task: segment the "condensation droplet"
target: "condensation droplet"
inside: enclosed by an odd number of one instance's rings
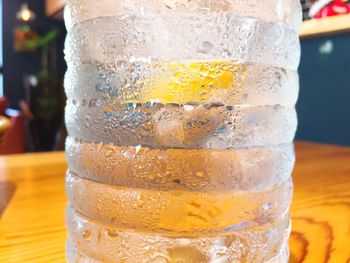
[[[184,105],[184,107],[185,111],[190,112],[188,111],[193,111],[194,110],[194,106],[190,105]]]
[[[263,207],[264,210],[268,210],[272,208],[272,204],[269,202],[268,202],[264,204]]]
[[[202,172],[197,172],[194,174],[198,177],[203,177],[204,175],[204,173]]]
[[[142,147],[142,145],[137,145],[135,148],[135,154],[138,154]]]
[[[119,234],[116,230],[108,230],[108,232],[107,233],[110,238],[116,238],[120,235]]]
[[[89,239],[91,236],[91,232],[88,230],[84,230],[82,234],[82,237],[85,239]]]

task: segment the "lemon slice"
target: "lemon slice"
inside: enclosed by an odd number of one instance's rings
[[[230,61],[220,62],[215,61],[199,62],[190,61],[188,62],[156,62],[153,67],[154,72],[150,74],[149,79],[143,80],[143,87],[140,98],[141,102],[155,101],[165,103],[178,103],[195,102],[206,103],[210,102],[218,93],[222,94],[222,91],[232,91],[240,86],[245,73],[245,66],[242,64],[236,64]]]

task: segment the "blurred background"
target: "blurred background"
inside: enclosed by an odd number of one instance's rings
[[[0,154],[8,154],[28,152],[63,150],[66,133],[63,121],[65,97],[63,87],[64,73],[66,69],[63,53],[64,40],[66,33],[63,21],[63,10],[64,0],[0,0],[0,14],[2,22],[0,26]],[[299,121],[299,126],[296,139],[324,143],[350,146],[350,2],[341,0],[302,0],[304,23],[300,32],[302,56],[299,70],[300,76],[300,97],[297,106]]]

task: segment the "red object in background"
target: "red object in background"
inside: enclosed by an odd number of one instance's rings
[[[5,115],[5,111],[8,106],[8,100],[4,97],[0,97],[0,115]]]
[[[309,13],[310,17],[315,18],[320,18],[339,15],[345,14],[349,14],[350,12],[350,5],[346,3],[341,0],[336,0],[332,1],[328,0],[319,0],[310,8],[310,12]]]
[[[8,105],[8,100],[2,96],[0,99],[0,115],[7,116],[10,120],[11,123],[9,129],[4,133],[2,142],[0,144],[0,154],[10,154],[23,153],[25,150],[24,124],[23,118],[20,112],[16,110],[12,110],[6,109]]]

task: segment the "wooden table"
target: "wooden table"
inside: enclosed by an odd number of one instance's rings
[[[64,255],[66,233],[64,222],[66,200],[64,186],[64,177],[66,166],[63,153],[46,153],[44,154],[34,154],[0,157],[0,216],[2,212],[0,223],[0,262],[64,262],[65,254]],[[295,190],[294,201],[292,206],[293,230],[290,242],[291,246],[291,262],[319,263],[323,262],[350,263],[350,148],[345,148],[299,142],[296,144],[297,162],[294,174]]]

